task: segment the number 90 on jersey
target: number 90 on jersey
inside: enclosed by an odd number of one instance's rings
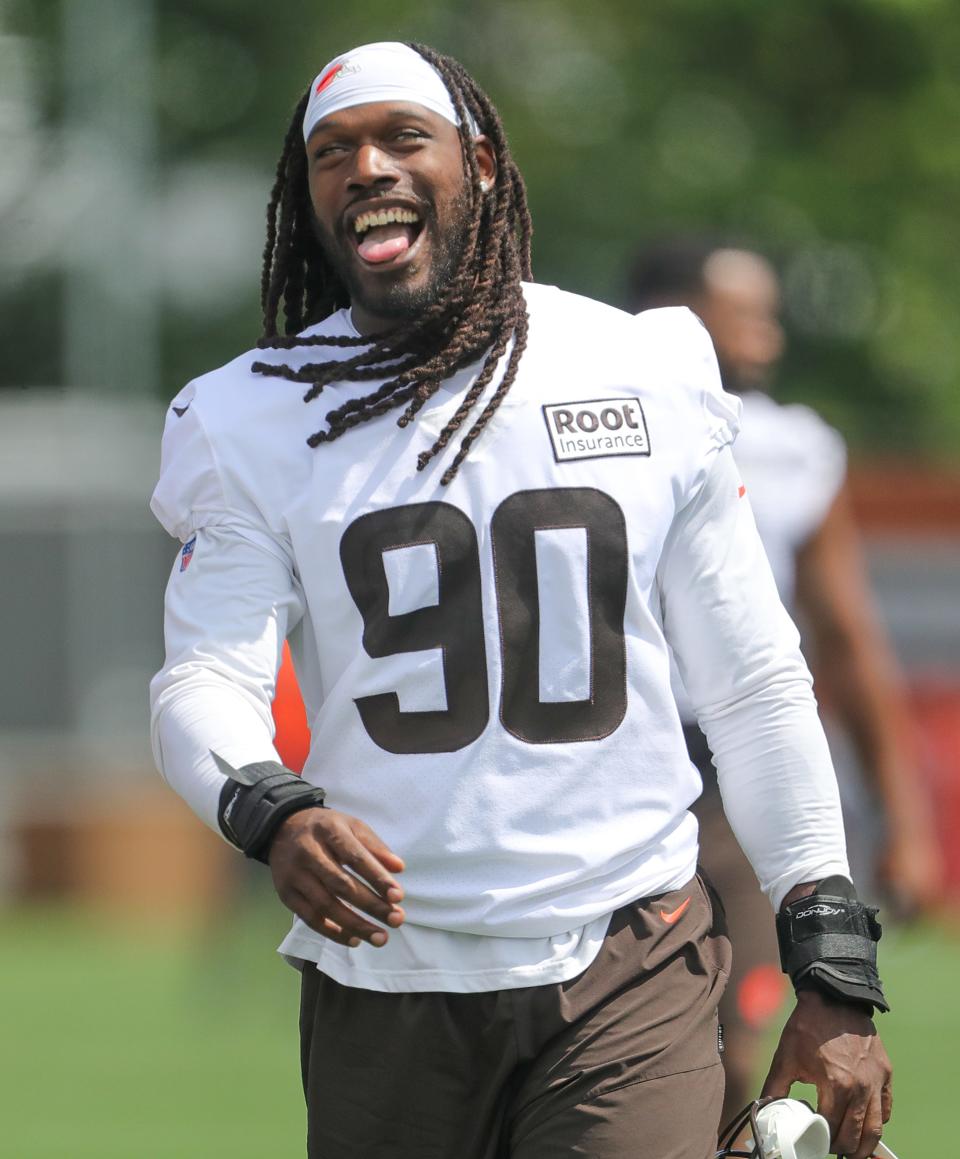
[[[403,711],[396,692],[359,697],[355,702],[366,731],[377,745],[390,752],[406,754],[456,751],[476,741],[488,724],[490,712],[483,606],[485,598],[495,599],[502,675],[499,716],[503,728],[525,743],[541,744],[595,741],[617,730],[626,713],[626,663],[624,623],[628,575],[626,527],[623,511],[609,495],[592,488],[523,490],[506,498],[493,512],[489,537],[496,591],[483,593],[477,531],[467,515],[449,503],[429,502],[378,510],[358,517],[343,534],[340,545],[341,564],[349,592],[363,620],[363,647],[371,658],[435,649],[442,650],[446,709],[431,711]],[[386,552],[432,544],[436,560],[436,598],[429,605],[391,614]],[[557,669],[562,669],[565,688],[559,689]]]

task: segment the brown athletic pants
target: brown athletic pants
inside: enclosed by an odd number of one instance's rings
[[[709,1159],[714,1153],[723,1089],[723,1074],[717,1047],[717,1005],[729,971],[729,945],[721,912],[699,876],[682,889],[632,903],[615,913],[599,957],[579,976],[565,983],[481,993],[383,993],[341,986],[308,964],[303,971],[301,1018],[302,1071],[308,1112],[308,1159],[553,1159],[573,1155],[598,1159]]]

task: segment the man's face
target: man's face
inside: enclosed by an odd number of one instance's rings
[[[760,255],[738,250],[719,250],[709,257],[704,268],[705,292],[695,306],[712,337],[726,388],[740,392],[753,389],[769,389],[776,366],[783,353],[784,337],[779,319],[780,303],[779,284],[772,268]]]
[[[469,224],[470,203],[458,129],[446,119],[415,103],[374,102],[335,112],[316,125],[307,142],[308,181],[318,240],[326,257],[348,290],[355,326],[367,333],[391,329],[436,300],[453,279],[462,255]],[[482,177],[490,181],[496,170],[487,138],[478,137],[477,156]]]

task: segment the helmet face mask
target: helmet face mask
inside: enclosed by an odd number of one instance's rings
[[[763,1154],[759,1128],[756,1117],[758,1111],[766,1100],[755,1100],[736,1115],[720,1134],[715,1159],[762,1159]]]

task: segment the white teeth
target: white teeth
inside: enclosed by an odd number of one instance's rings
[[[420,218],[416,212],[401,208],[392,208],[387,210],[369,211],[358,216],[354,223],[354,228],[357,235],[361,235],[371,228],[378,226],[382,226],[396,222],[411,224],[419,222]]]

